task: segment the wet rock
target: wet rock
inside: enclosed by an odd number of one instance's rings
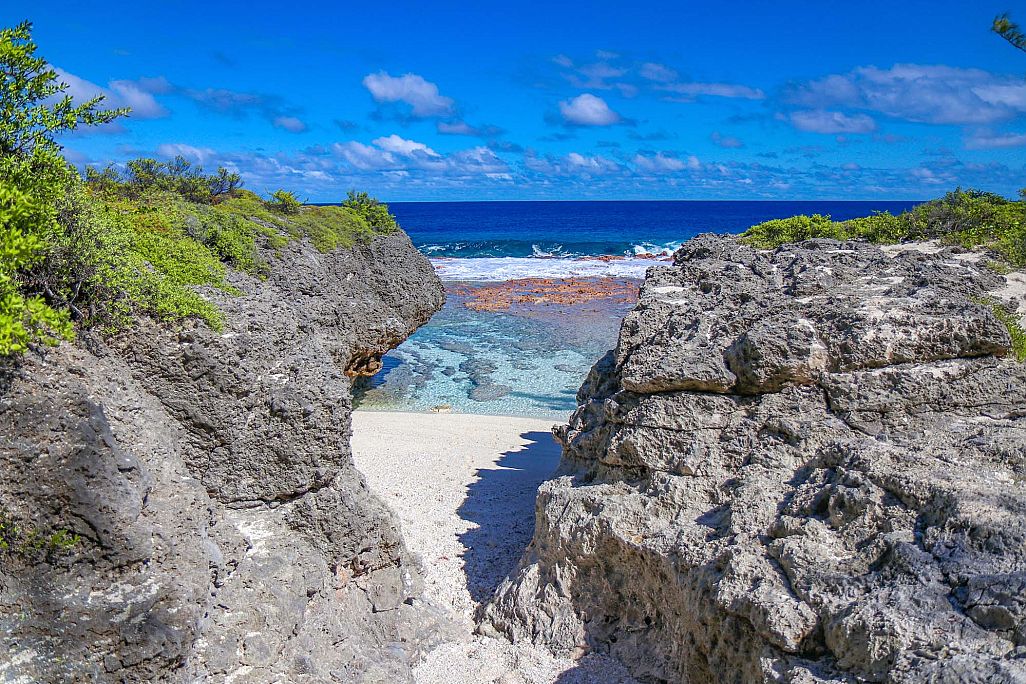
[[[1004,286],[1004,279],[945,250],[933,255],[821,239],[759,253],[728,237],[701,236],[683,246],[672,265],[650,268],[638,305],[623,323],[617,348],[596,364],[578,394],[579,406],[568,424],[554,430],[565,449],[559,473],[539,490],[535,536],[518,569],[485,610],[482,629],[548,645],[565,654],[591,649],[616,655],[642,680],[684,682],[1026,681],[1026,604],[1021,600],[1026,556],[1026,366],[1009,357],[1009,333],[977,299]]]
[[[470,398],[476,401],[483,402],[493,401],[501,398],[509,394],[513,389],[507,385],[497,384],[490,381],[486,383],[478,385],[472,388],[469,394]]]

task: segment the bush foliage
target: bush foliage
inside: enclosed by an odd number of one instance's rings
[[[0,356],[19,353],[34,345],[52,345],[73,337],[74,326],[114,332],[142,314],[170,321],[196,317],[219,329],[222,314],[209,297],[209,292],[237,293],[228,281],[231,268],[260,276],[268,273],[268,260],[291,240],[307,238],[321,251],[350,246],[396,228],[386,206],[361,193],[352,206],[303,206],[294,193],[279,189],[266,201],[243,188],[240,174],[222,166],[212,175],[180,156],[166,162],[146,157],[101,169],[87,169],[84,181],[63,157],[55,137],[78,127],[108,123],[129,111],[102,109],[102,96],[76,105],[52,68],[37,55],[28,23],[0,31]]]
[[[943,243],[960,245],[967,248],[985,247],[993,251],[1011,266],[1026,267],[1026,196],[1015,202],[995,194],[974,190],[957,189],[940,199],[924,203],[898,215],[885,212],[845,221],[832,221],[828,215],[799,216],[769,221],[750,227],[741,238],[751,245],[762,248],[773,248],[786,243],[819,237],[847,240],[860,239],[879,244],[890,244],[914,240],[938,239]]]

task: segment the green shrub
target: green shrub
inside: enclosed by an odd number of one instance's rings
[[[34,341],[55,345],[60,339],[71,339],[72,333],[68,312],[54,309],[46,304],[42,297],[23,294],[18,281],[19,272],[38,262],[43,244],[37,232],[41,209],[38,204],[15,188],[0,183],[0,356],[23,351]]]
[[[49,236],[59,231],[59,210],[65,195],[72,190],[77,178],[61,155],[54,136],[83,126],[107,123],[124,114],[127,110],[102,110],[100,96],[76,106],[65,92],[68,86],[58,80],[57,74],[43,59],[35,56],[37,47],[31,40],[31,25],[26,22],[12,28],[0,29],[0,355],[19,353],[35,342],[50,345],[72,337],[69,310],[49,283],[29,282],[25,272],[45,260]]]
[[[272,193],[270,198],[267,203],[268,207],[285,215],[291,215],[298,214],[302,206],[302,204],[294,193],[283,189],[279,189]]]
[[[375,230],[386,234],[399,228],[394,215],[388,211],[388,206],[371,197],[365,192],[358,192],[350,190],[347,194],[347,199],[342,203],[343,207],[352,211],[364,219],[369,226]]]
[[[230,171],[223,167],[219,167],[217,174],[208,178],[210,195],[215,198],[227,195],[230,196],[243,186],[243,182],[239,173]]]
[[[995,194],[971,189],[967,190],[956,189],[939,199],[919,205],[897,216],[884,212],[836,223],[823,216],[800,216],[773,220],[752,226],[741,236],[744,242],[760,248],[774,248],[783,244],[818,237],[828,237],[840,240],[860,239],[881,244],[891,244],[911,240],[938,239],[947,244],[955,244],[968,248],[985,247],[994,251],[1012,266],[1026,267],[1026,197],[1014,202]]]
[[[751,227],[744,235],[745,240],[754,246],[762,248],[774,248],[786,243],[796,242],[814,238],[827,238],[844,239],[842,225],[832,221],[829,216],[815,214],[811,216],[800,215],[782,219],[776,219],[764,222]]]
[[[890,244],[918,238],[913,224],[907,220],[906,215],[895,216],[887,212],[878,212],[869,216],[852,219],[841,223],[841,229],[845,239],[861,238],[877,244]]]
[[[243,184],[239,174],[220,166],[215,175],[205,175],[201,166],[195,165],[180,155],[166,162],[150,158],[140,158],[127,161],[124,165],[124,172],[111,163],[101,171],[89,166],[86,170],[86,182],[95,190],[105,195],[126,198],[137,198],[151,191],[161,191],[175,194],[190,202],[201,204],[211,204],[235,193]]]

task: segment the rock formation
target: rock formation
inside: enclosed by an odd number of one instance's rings
[[[444,293],[430,266],[401,232],[354,248],[323,254],[295,240],[276,258],[267,280],[234,274],[240,297],[209,292],[226,314],[223,334],[200,324],[169,327],[144,322],[112,341],[88,340],[24,359],[6,371],[0,391],[0,537],[4,539],[0,577],[0,680],[24,682],[94,681],[99,682],[401,682],[409,679],[409,662],[431,632],[428,616],[416,607],[416,570],[410,565],[393,516],[369,491],[350,459],[350,375],[374,372],[382,353],[406,337],[442,305]]]
[[[480,630],[549,645],[561,653],[593,649],[619,657],[643,682],[1026,682],[1026,367],[1010,357],[1010,334],[983,298],[1006,280],[950,249],[934,254],[819,239],[760,253],[729,237],[699,236],[676,253],[673,265],[650,268],[637,308],[624,320],[617,348],[597,363],[578,394],[579,408],[556,435],[565,447],[560,472],[538,492],[536,533],[517,572],[503,584],[484,614]]]

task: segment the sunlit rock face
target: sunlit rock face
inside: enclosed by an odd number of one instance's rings
[[[578,394],[579,406],[568,424],[555,430],[564,450],[560,472],[539,490],[535,536],[520,566],[485,611],[481,631],[542,643],[564,652],[597,650],[618,656],[642,681],[697,682],[1026,681],[1026,366],[1009,357],[1010,334],[982,298],[1005,287],[1004,279],[950,249],[933,254],[818,239],[759,253],[728,237],[699,236],[677,252],[673,266],[651,268],[636,309],[624,320],[617,347],[597,363]]]
[[[401,233],[325,255],[299,240],[266,259],[274,268],[265,281],[235,274],[239,297],[210,293],[226,314],[223,334],[197,324],[171,328],[144,321],[112,341],[86,340],[23,361],[5,373],[0,393],[0,498],[5,519],[48,534],[63,529],[82,538],[64,550],[6,548],[0,572],[0,680],[42,682],[131,682],[408,681],[417,650],[435,631],[417,601],[417,579],[390,511],[369,492],[350,455],[350,373],[365,367],[427,320],[444,302],[442,287],[430,265]]]

